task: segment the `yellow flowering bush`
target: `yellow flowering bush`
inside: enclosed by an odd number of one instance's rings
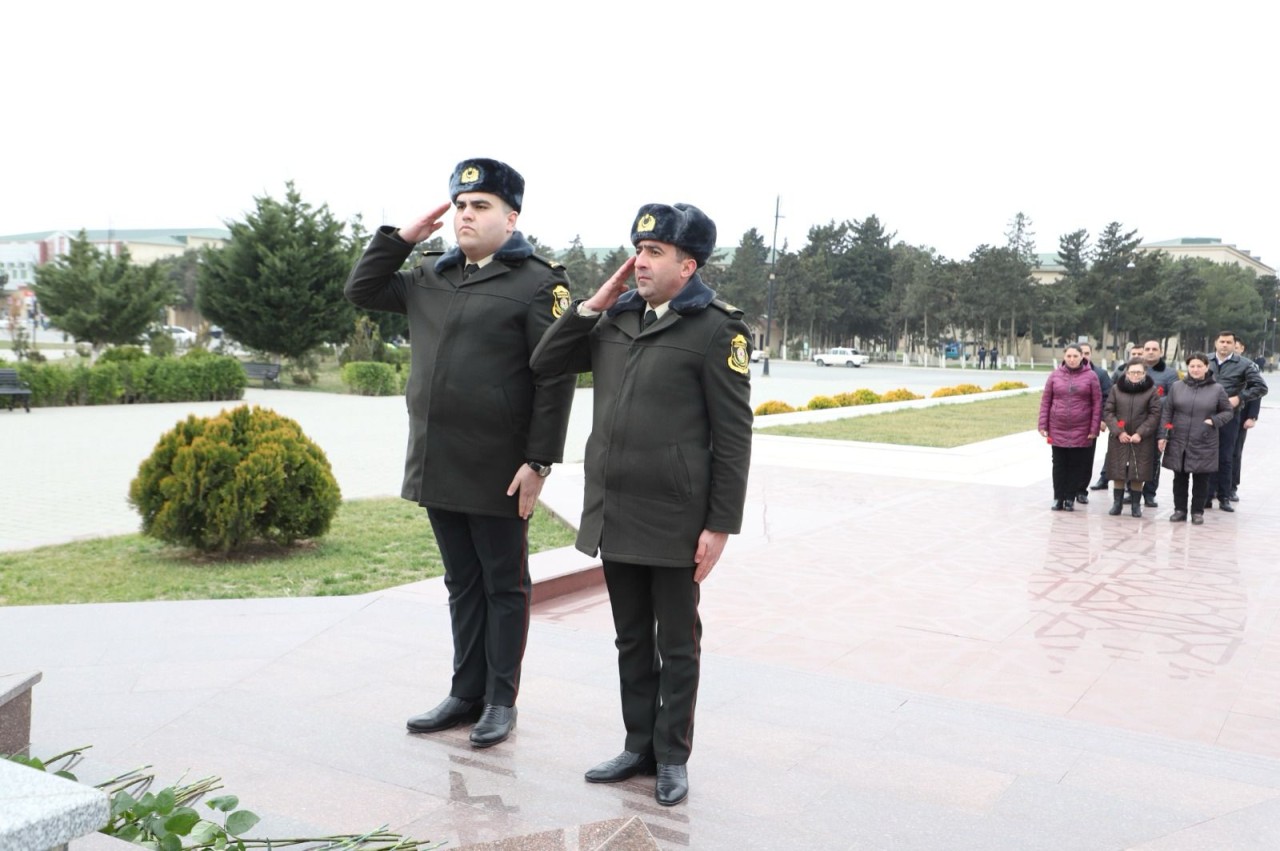
[[[881,402],[892,402],[918,400],[925,397],[916,394],[904,387],[885,392],[880,398]]]
[[[796,409],[783,401],[771,400],[762,403],[755,408],[754,413],[757,416],[762,416],[774,414],[794,412]]]

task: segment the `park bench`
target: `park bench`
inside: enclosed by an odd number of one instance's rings
[[[261,380],[264,390],[269,384],[280,387],[279,378],[280,366],[276,364],[253,362],[246,362],[242,365],[249,380]]]
[[[0,369],[0,396],[5,397],[8,409],[12,409],[15,403],[21,402],[28,413],[30,413],[31,388],[25,383],[18,379],[17,369]]]

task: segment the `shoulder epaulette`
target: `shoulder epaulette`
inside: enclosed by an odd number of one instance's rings
[[[531,257],[554,270],[564,270],[564,265],[554,260],[535,253]]]
[[[745,313],[742,310],[718,298],[712,300],[711,304],[735,319],[741,319]]]

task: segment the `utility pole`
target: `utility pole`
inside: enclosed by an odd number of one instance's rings
[[[771,266],[768,279],[767,294],[765,341],[762,376],[770,377],[770,349],[771,327],[774,323],[773,308],[773,301],[776,272],[776,245],[778,222],[780,218],[780,195],[776,197],[775,210],[775,218],[771,251]]]

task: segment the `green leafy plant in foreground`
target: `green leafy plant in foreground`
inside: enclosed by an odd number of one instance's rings
[[[220,778],[211,776],[189,783],[179,782],[155,792],[149,791],[155,779],[145,766],[96,785],[110,797],[110,819],[100,832],[154,851],[239,851],[293,847],[314,851],[423,851],[440,847],[441,843],[429,844],[393,833],[384,826],[364,834],[340,834],[320,837],[254,838],[244,836],[261,821],[258,815],[239,806],[239,798],[234,795],[221,795],[202,802],[211,813],[205,814],[196,806],[205,795],[222,788]],[[46,760],[22,755],[0,757],[74,781],[77,777],[68,770],[79,761],[88,747],[81,747],[57,755]],[[64,764],[57,771],[49,770],[58,763]]]

